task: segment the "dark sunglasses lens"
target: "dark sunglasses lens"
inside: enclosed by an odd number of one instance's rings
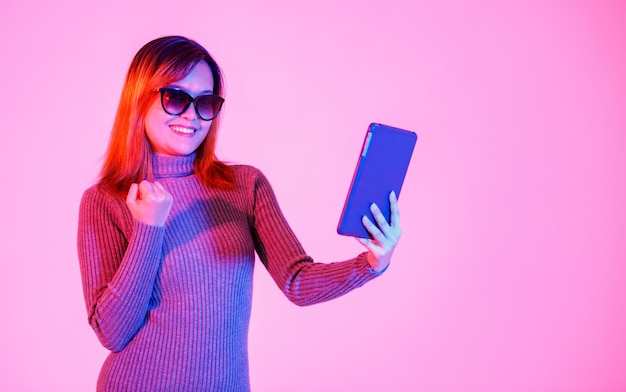
[[[216,95],[205,95],[196,97],[196,105],[199,116],[204,120],[208,120],[212,119],[217,116],[223,102],[222,98]]]
[[[190,98],[185,92],[176,90],[165,90],[162,94],[162,104],[165,111],[172,115],[178,115],[184,112],[190,102]]]

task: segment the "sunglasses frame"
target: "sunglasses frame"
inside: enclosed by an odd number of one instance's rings
[[[201,120],[208,121],[215,119],[221,111],[225,99],[215,94],[205,94],[199,95],[194,98],[190,94],[183,90],[178,88],[166,87],[157,89],[160,93],[160,97],[161,105],[164,111],[169,115],[178,116],[182,114],[187,111],[190,105],[193,104],[194,110],[196,114]],[[164,97],[165,93],[171,91],[175,91],[175,92],[184,94],[187,98],[187,102],[179,113],[173,113],[167,110],[165,106]],[[210,96],[218,98],[219,106],[215,112],[214,116],[210,118],[205,118],[199,113],[197,102],[200,97],[205,97]]]

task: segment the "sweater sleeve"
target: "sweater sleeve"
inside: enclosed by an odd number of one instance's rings
[[[151,226],[135,222],[129,214],[123,201],[104,192],[94,186],[85,192],[80,204],[77,245],[82,281],[89,322],[103,346],[112,351],[117,352],[123,349],[143,325],[148,314],[154,284],[161,261],[164,228]]]
[[[315,262],[306,253],[285,219],[279,207],[274,193],[267,179],[258,169],[254,176],[253,225],[254,229],[255,245],[258,256],[269,272],[273,279],[289,300],[298,305],[303,306],[324,302],[341,296],[373,279],[380,274],[373,271],[366,260],[367,253],[362,253],[355,258],[340,262],[322,263]]]

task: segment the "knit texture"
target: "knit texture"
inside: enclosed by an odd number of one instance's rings
[[[156,228],[133,220],[124,200],[95,185],[85,191],[80,205],[78,239],[78,252],[89,323],[104,346],[111,351],[102,368],[97,385],[99,391],[249,391],[247,340],[252,298],[252,282],[255,252],[278,286],[291,301],[299,305],[309,305],[333,299],[361,286],[378,275],[370,269],[364,253],[351,260],[326,264],[313,262],[306,254],[282,215],[268,181],[258,169],[242,165],[234,166],[236,186],[233,190],[209,189],[193,173],[194,155],[179,157],[153,156],[155,178],[173,195],[173,205],[165,226]]]

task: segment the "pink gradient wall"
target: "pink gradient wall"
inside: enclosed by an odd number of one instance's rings
[[[257,266],[250,343],[252,388],[260,391],[626,391],[626,8],[621,1],[329,1],[109,1],[23,2],[4,0],[0,3],[0,67],[2,74],[0,152],[0,391],[91,391],[106,353],[87,324],[75,246],[78,204],[83,190],[94,181],[104,152],[125,73],[133,54],[147,41],[162,35],[181,34],[200,41],[213,53],[225,70],[228,92],[219,148],[220,158],[256,165],[269,176],[289,221],[310,254],[320,261],[347,258],[362,250],[355,240],[338,236],[335,229],[366,125],[373,121],[415,130],[420,137],[400,201],[404,234],[390,269],[379,279],[333,302],[303,309],[289,303],[275,287],[260,262]]]

